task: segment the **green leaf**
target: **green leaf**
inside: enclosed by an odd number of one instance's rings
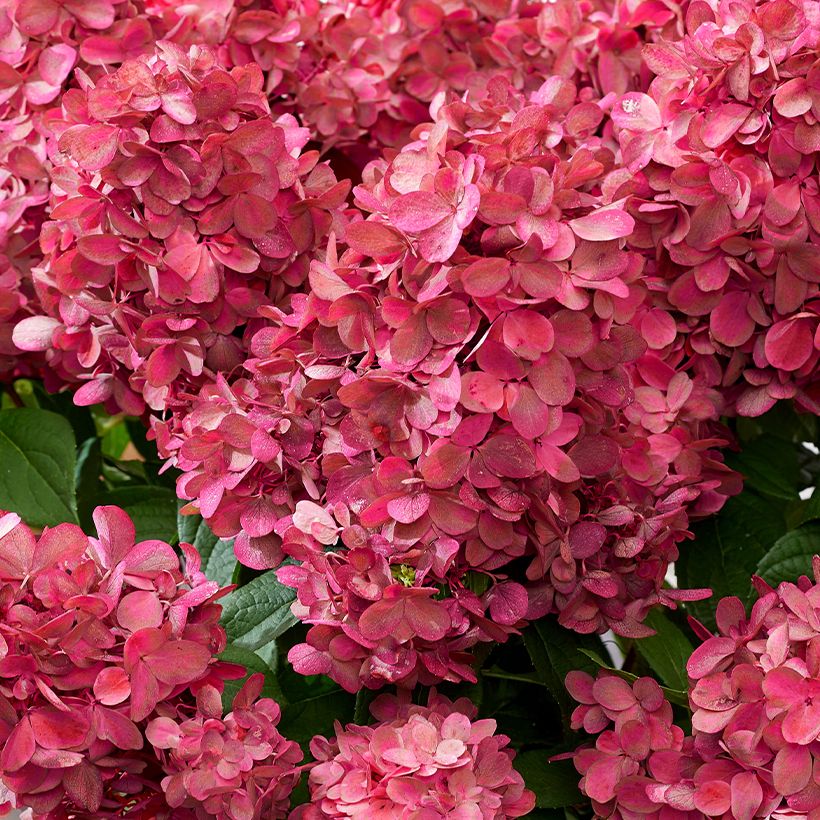
[[[277,580],[275,572],[269,571],[253,579],[246,585],[232,592],[222,600],[223,610],[221,622],[226,631],[229,644],[243,647],[252,651],[260,650],[283,633],[298,620],[290,613],[290,606],[296,595],[295,590],[283,585]]]
[[[794,582],[802,575],[812,576],[812,557],[820,552],[820,523],[809,523],[782,536],[758,563],[757,574],[773,587],[782,581]]]
[[[139,418],[129,417],[125,417],[125,423],[129,436],[131,442],[139,453],[148,461],[159,461],[157,447],[155,441],[148,441],[146,435],[146,426]]]
[[[530,750],[519,753],[514,760],[514,766],[524,778],[526,786],[536,794],[536,808],[547,809],[560,808],[582,802],[584,799],[578,788],[580,777],[570,759],[550,762],[551,753],[544,750]]]
[[[688,687],[688,679],[686,671],[686,664],[694,648],[684,632],[661,611],[656,609],[647,616],[645,624],[656,631],[657,635],[633,641],[633,646],[644,658],[665,684],[675,690],[686,691]]]
[[[104,455],[117,459],[121,457],[126,447],[130,441],[130,436],[125,422],[122,418],[120,421],[107,429],[102,438],[102,450]]]
[[[768,550],[787,529],[782,506],[753,492],[745,491],[739,495],[729,499],[719,514],[693,526],[694,542],[682,543],[676,568],[678,583],[681,588],[712,588],[714,596],[706,601],[686,603],[687,609],[711,629],[715,626],[714,615],[715,601],[722,597],[735,595],[745,599],[749,592],[749,579]]]
[[[802,504],[797,517],[797,521],[798,525],[811,521],[820,520],[820,492],[816,488],[811,496]]]
[[[538,620],[523,631],[524,640],[537,674],[561,709],[566,725],[575,703],[566,690],[564,680],[569,670],[580,669],[595,674],[595,666],[582,651],[583,647],[595,652],[601,648],[600,640],[595,637],[576,634],[559,626],[556,618],[549,617]]]
[[[137,541],[146,540],[160,540],[172,543],[175,538],[177,526],[176,513],[177,504],[174,492],[168,488],[152,486],[126,486],[116,488],[105,493],[99,503],[116,505],[123,508],[134,521]]]
[[[226,647],[220,656],[220,660],[241,665],[248,669],[248,674],[238,680],[226,680],[222,698],[224,711],[230,711],[233,699],[252,673],[261,673],[265,676],[265,680],[261,696],[275,699],[280,706],[284,706],[284,696],[279,686],[274,672],[270,665],[255,653],[242,647],[234,645]]]
[[[744,476],[745,487],[754,489],[767,497],[784,500],[793,500],[799,498],[799,486],[800,480],[796,446],[791,446],[773,435],[766,433],[744,444],[740,453],[726,453],[726,463]]]
[[[36,527],[78,521],[75,491],[76,443],[71,425],[61,416],[46,410],[22,408],[0,411],[0,508],[18,513],[29,525]]]
[[[292,699],[290,693],[286,692],[287,702],[282,710],[282,719],[279,725],[279,731],[289,740],[294,740],[300,744],[305,745],[311,741],[315,735],[333,736],[333,722],[349,723],[353,721],[356,697],[325,678],[321,680],[321,688],[314,694],[307,694],[299,699]]]
[[[365,725],[369,723],[371,719],[370,706],[378,694],[376,691],[366,688],[362,688],[356,695],[354,714],[354,722],[359,725]]]
[[[38,405],[41,409],[50,411],[61,416],[70,423],[74,431],[76,441],[83,441],[97,434],[91,407],[74,405],[71,392],[55,393],[48,393],[40,382],[32,382],[34,394]]]
[[[92,511],[100,502],[102,483],[101,479],[102,459],[100,440],[95,436],[85,440],[77,450],[75,472],[76,495],[80,524],[88,531],[93,530]]]
[[[233,550],[233,542],[220,539],[214,535],[200,515],[182,515],[179,511],[177,517],[178,525],[179,541],[192,544],[200,554],[202,561],[202,570],[208,578],[224,586],[231,584],[236,561]]]

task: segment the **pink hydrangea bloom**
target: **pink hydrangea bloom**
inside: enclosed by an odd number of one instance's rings
[[[77,402],[144,416],[168,465],[181,470],[177,491],[252,568],[276,568],[288,554],[302,562],[299,614],[313,626],[299,663],[331,668],[351,688],[356,667],[364,684],[468,677],[469,649],[479,641],[503,639],[531,619],[553,611],[572,630],[641,636],[648,608],[706,594],[664,589],[663,579],[695,519],[715,512],[741,485],[719,455],[730,440],[721,415],[758,415],[785,398],[812,412],[820,409],[816,178],[819,25],[814,0],[747,0],[695,5],[522,0],[378,0],[342,3],[241,0],[10,0],[0,11],[0,378],[40,374],[50,390],[72,389]],[[450,624],[441,636],[424,637],[405,615],[444,596]],[[378,565],[379,584],[364,596],[346,584]],[[376,637],[375,620],[398,614],[401,638]],[[319,554],[341,542],[339,556],[327,564]]]
[[[513,767],[514,754],[507,746],[509,738],[495,734],[495,720],[475,720],[475,708],[464,698],[454,703],[432,690],[427,707],[412,705],[407,697],[380,696],[370,707],[377,724],[366,726],[336,724],[336,736],[331,740],[316,736],[311,743],[311,751],[316,760],[309,777],[311,804],[300,807],[290,816],[296,820],[349,817],[408,818],[482,818],[500,820],[524,816],[534,808],[535,798]]]
[[[705,383],[722,388],[729,409],[742,415],[761,415],[779,399],[791,398],[810,413],[819,411],[814,374],[820,354],[817,267],[817,189],[810,172],[817,147],[817,125],[811,112],[816,76],[816,50],[820,37],[814,3],[748,0],[738,4],[716,4],[689,16],[681,29],[668,28],[642,52],[651,80],[647,86],[618,96],[612,108],[612,122],[629,175],[622,175],[614,186],[615,196],[628,196],[628,211],[638,222],[628,245],[646,251],[660,243],[667,259],[649,262],[648,275],[658,279],[657,307],[682,317],[680,345],[714,372]]]
[[[288,813],[290,794],[299,776],[296,766],[303,756],[298,744],[284,739],[276,729],[280,714],[279,706],[269,698],[258,699],[264,682],[262,674],[251,676],[234,698],[232,711],[223,716],[220,691],[211,685],[202,686],[197,693],[197,708],[194,717],[186,717],[186,709],[158,708],[159,715],[146,726],[146,737],[155,749],[166,750],[162,762],[167,775],[161,784],[170,807],[190,808],[194,817],[224,820],[243,820],[247,818],[285,818]]]
[[[11,512],[0,517],[0,777],[17,805],[32,807],[37,817],[53,820],[68,815],[81,818],[118,816],[123,804],[163,817],[168,808],[159,785],[162,770],[145,739],[145,721],[160,709],[186,709],[198,691],[219,692],[225,679],[242,676],[243,669],[215,660],[225,645],[225,632],[218,624],[221,608],[215,601],[225,591],[199,573],[198,554],[188,545],[182,545],[187,560],[184,572],[172,547],[158,540],[135,543],[133,522],[117,507],[98,507],[93,514],[98,536],[90,539],[75,525],[63,524],[43,531],[39,538]]]
[[[688,737],[673,722],[672,710],[655,681],[643,678],[631,685],[614,675],[602,674],[595,680],[581,671],[570,673],[565,684],[580,705],[573,714],[573,727],[598,736],[595,747],[577,750],[573,758],[582,777],[581,786],[600,815],[628,818],[637,814],[656,818],[717,817],[741,820],[789,815],[812,816],[820,809],[820,789],[815,781],[819,732],[816,699],[820,686],[820,668],[817,651],[820,644],[820,558],[814,558],[814,580],[803,577],[796,584],[783,582],[775,589],[755,578],[758,597],[748,616],[739,598],[722,598],[717,607],[718,635],[712,635],[695,623],[705,640],[688,659],[692,732]]]
[[[147,405],[158,412],[175,404],[178,395],[242,363],[242,331],[259,308],[287,286],[303,281],[314,248],[329,231],[346,191],[314,152],[301,153],[310,135],[288,115],[273,119],[264,93],[262,72],[255,64],[227,71],[219,66],[213,53],[195,45],[185,51],[171,42],[160,42],[150,55],[127,61],[120,68],[63,95],[62,110],[50,112],[52,176],[55,180],[49,222],[41,228],[40,243],[45,259],[31,276],[44,313],[18,322],[12,338],[19,349],[44,352],[50,373],[80,385],[74,398],[82,405],[105,401],[111,407],[139,415]]]

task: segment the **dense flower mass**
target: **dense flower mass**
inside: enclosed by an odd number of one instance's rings
[[[292,820],[320,820],[324,818],[394,818],[398,820],[452,818],[495,820],[522,817],[534,809],[535,799],[511,764],[515,754],[507,748],[509,738],[496,734],[494,720],[475,720],[475,708],[465,698],[454,703],[432,690],[427,706],[412,705],[408,699],[382,695],[373,702],[370,710],[378,722],[370,726],[336,725],[336,736],[331,740],[315,737],[310,746],[317,763],[311,770],[309,780],[311,802],[292,812]]]
[[[52,194],[50,220],[41,228],[42,263],[32,271],[32,284],[47,315],[25,318],[14,328],[13,341],[22,350],[44,351],[50,377],[81,384],[74,397],[78,404],[106,403],[139,416],[147,405],[157,411],[173,408],[188,390],[242,364],[242,331],[260,307],[288,282],[295,285],[306,277],[308,253],[323,239],[346,192],[314,152],[300,153],[310,135],[287,114],[274,121],[263,90],[264,77],[256,64],[225,71],[208,50],[160,42],[153,54],[128,61],[93,84],[89,79],[63,96],[61,109],[49,112]]]
[[[261,817],[262,807],[279,810],[293,787],[301,752],[277,733],[278,707],[266,699],[253,703],[260,690],[252,678],[236,698],[233,712],[223,718],[220,697],[226,679],[242,677],[244,669],[215,659],[226,645],[217,598],[226,591],[200,573],[199,556],[189,545],[181,545],[186,559],[184,572],[172,547],[160,541],[135,542],[133,522],[117,507],[98,507],[94,513],[98,536],[91,539],[72,523],[46,529],[38,538],[14,513],[0,516],[0,776],[3,796],[14,805],[29,807],[42,820],[131,816],[166,818],[220,817],[228,820]]]
[[[263,687],[263,674],[251,676],[234,698],[232,711],[223,717],[220,691],[209,683],[198,690],[196,714],[186,718],[160,707],[157,711],[163,714],[150,722],[146,729],[146,737],[155,749],[169,750],[163,767],[168,774],[161,784],[170,807],[191,807],[196,818],[217,818],[221,820],[239,820],[243,818],[281,818],[287,817],[291,792],[300,774],[295,767],[303,756],[298,744],[284,739],[276,729],[280,714],[279,706],[269,698],[257,699]]]
[[[298,674],[328,676],[350,693],[395,684],[400,694],[374,701],[375,726],[339,726],[335,740],[314,739],[311,804],[296,817],[513,818],[534,807],[503,738],[467,704],[432,694],[426,708],[408,702],[411,687],[475,681],[475,659],[547,614],[577,633],[646,637],[650,609],[708,597],[709,589],[672,589],[665,581],[696,520],[716,513],[742,486],[723,456],[735,443],[725,417],[758,417],[785,398],[800,411],[820,414],[820,2],[808,0],[0,0],[0,382],[31,377],[85,405],[142,418],[189,514],[198,512],[245,566],[294,591],[291,612],[305,627],[286,656]],[[239,820],[286,816],[302,753],[279,733],[279,708],[252,675],[223,715],[224,681],[245,673],[216,659],[225,645],[218,585],[206,579],[194,548],[135,540],[134,524],[116,507],[100,507],[94,539],[69,523],[35,534],[12,513],[0,516],[0,805],[27,805],[37,818],[139,817]],[[817,685],[820,676],[819,582],[764,586],[749,618],[735,598],[718,605],[719,637],[707,635],[689,662],[692,732],[684,733],[656,682],[571,674],[575,726],[599,737],[574,758],[598,815],[627,818],[820,816]]]
[[[0,8],[0,193],[0,374],[41,374],[51,390],[72,389],[77,402],[144,416],[167,464],[180,470],[178,493],[253,569],[277,568],[287,556],[301,563],[281,575],[300,595],[294,611],[312,628],[290,657],[303,672],[328,672],[347,688],[470,678],[470,651],[478,642],[501,641],[532,619],[552,612],[571,630],[640,637],[648,609],[706,593],[665,589],[663,582],[693,519],[716,512],[741,483],[721,459],[732,438],[719,422],[721,415],[760,415],[781,398],[816,413],[820,354],[815,77],[820,21],[815,0],[664,3],[379,0],[375,2],[96,0],[7,0]]]
[[[620,818],[645,817],[666,818],[719,817],[746,820],[776,816],[814,816],[820,808],[820,788],[816,780],[820,724],[814,699],[820,683],[820,558],[814,557],[814,581],[803,576],[796,584],[784,582],[775,589],[755,578],[758,597],[748,616],[738,598],[723,598],[717,606],[717,636],[700,627],[705,641],[691,654],[688,664],[692,733],[689,737],[673,722],[672,709],[655,680],[643,677],[632,684],[605,672],[595,680],[583,672],[571,672],[565,683],[580,705],[573,714],[573,727],[598,736],[595,747],[581,749],[574,755],[583,791],[592,799],[597,815]]]

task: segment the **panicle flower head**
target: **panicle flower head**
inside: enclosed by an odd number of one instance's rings
[[[269,698],[259,699],[264,680],[260,673],[251,676],[234,698],[232,711],[223,716],[220,691],[209,683],[198,689],[195,714],[188,716],[190,709],[160,706],[161,716],[151,720],[146,729],[146,737],[155,749],[166,750],[163,765],[167,775],[162,784],[167,802],[174,808],[190,808],[195,817],[222,820],[252,820],[256,818],[283,818],[287,816],[291,792],[299,776],[296,766],[303,756],[298,744],[283,738],[276,728],[281,714],[278,705]]]
[[[272,118],[263,87],[264,77],[256,64],[224,70],[213,52],[197,45],[184,49],[168,41],[158,43],[153,53],[130,60],[94,82],[89,77],[62,97],[62,111],[52,110],[50,150],[53,180],[50,220],[42,229],[39,242],[45,257],[31,275],[45,314],[20,321],[12,336],[19,349],[45,352],[50,372],[80,386],[75,401],[84,404],[106,401],[113,408],[140,415],[146,405],[159,412],[174,405],[177,395],[241,364],[244,357],[242,335],[261,304],[269,303],[305,279],[310,258],[330,229],[347,190],[313,152],[302,153],[310,134],[289,115]]]
[[[754,582],[759,596],[748,615],[738,598],[722,598],[717,607],[717,636],[696,624],[705,639],[688,660],[692,735],[687,737],[672,721],[672,710],[655,681],[643,678],[631,685],[615,676],[603,673],[595,680],[583,672],[571,672],[565,683],[580,705],[573,714],[573,727],[598,735],[595,747],[577,750],[574,763],[583,776],[581,786],[601,815],[627,818],[635,812],[652,817],[685,817],[762,818],[795,812],[807,817],[820,808],[820,792],[814,776],[818,763],[818,708],[814,702],[820,689],[820,560],[814,557],[814,580],[803,576],[796,584],[783,582],[775,590],[757,577]]]
[[[219,625],[219,586],[198,572],[198,554],[188,545],[182,545],[187,558],[184,572],[174,551],[167,543],[152,540],[135,543],[134,524],[120,508],[99,506],[93,513],[98,535],[92,539],[71,523],[45,529],[39,538],[11,512],[0,518],[0,779],[19,805],[31,807],[39,817],[59,819],[65,809],[81,817],[116,817],[122,807],[167,807],[160,791],[156,758],[144,742],[144,722],[162,703],[168,708],[183,708],[202,687],[219,692],[224,679],[243,675],[241,668],[214,659],[225,646],[225,632]]]
[[[531,619],[553,611],[569,629],[642,636],[647,610],[706,592],[665,590],[663,580],[695,518],[716,512],[741,484],[719,453],[730,442],[721,415],[758,415],[785,397],[807,410],[820,410],[816,174],[819,28],[814,0],[744,0],[695,5],[578,2],[377,0],[365,2],[168,0],[15,0],[0,12],[0,159],[0,245],[8,251],[0,279],[0,374],[41,373],[50,389],[72,386],[76,401],[147,417],[163,458],[182,471],[177,490],[249,566],[264,570],[295,556],[304,575],[284,574],[300,590],[297,610],[313,627],[300,655],[352,685],[354,667],[362,682],[463,679],[474,643],[502,639]],[[444,632],[428,638],[406,613],[429,604]],[[387,614],[408,626],[383,637],[373,623]]]
[[[735,4],[719,3],[687,16],[684,25],[643,46],[643,61],[651,73],[649,86],[622,94],[613,101],[611,119],[624,167],[615,195],[628,197],[628,210],[637,222],[627,246],[652,255],[659,242],[666,258],[650,262],[657,307],[678,316],[679,339],[674,344],[694,360],[708,386],[720,386],[730,411],[749,416],[761,415],[779,399],[790,398],[810,413],[819,410],[814,376],[820,351],[817,268],[817,186],[811,170],[818,146],[816,118],[812,112],[814,88],[818,74],[816,51],[820,37],[814,3],[787,0],[749,1]]]
[[[406,818],[417,817],[442,818],[458,816],[502,820],[524,816],[534,808],[535,799],[513,767],[514,752],[507,748],[508,737],[495,734],[495,720],[475,720],[475,708],[464,698],[454,703],[432,690],[427,706],[412,705],[407,697],[379,696],[370,708],[377,722],[370,726],[336,724],[336,735],[331,741],[316,736],[310,746],[316,762],[308,777],[312,804],[300,807],[291,815],[296,820],[350,817]]]

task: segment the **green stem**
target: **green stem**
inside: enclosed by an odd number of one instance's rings
[[[528,675],[524,674],[509,673],[507,672],[495,670],[483,670],[481,674],[486,677],[516,681],[541,686],[547,686],[547,684]]]

